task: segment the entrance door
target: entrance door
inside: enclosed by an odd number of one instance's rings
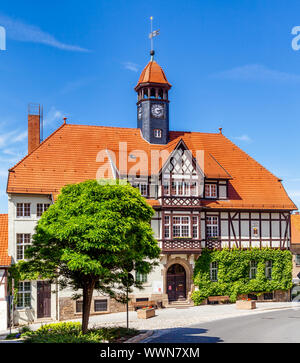
[[[40,318],[51,317],[51,286],[49,282],[45,281],[38,281],[37,284],[37,318]]]
[[[170,301],[185,300],[186,298],[186,275],[185,270],[182,265],[178,264],[173,264],[175,265],[170,266],[167,272],[167,292],[169,300]]]

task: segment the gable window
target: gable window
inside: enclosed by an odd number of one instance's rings
[[[50,207],[50,204],[41,203],[37,203],[37,216],[40,217],[43,213],[44,212]]]
[[[29,282],[19,282],[18,286],[17,301],[17,305],[16,303],[17,308],[22,309],[22,308],[31,307],[31,283]]]
[[[163,183],[162,187],[163,189],[163,195],[169,195],[170,193],[170,181],[166,180],[164,180]]]
[[[95,299],[94,302],[94,311],[97,312],[106,312],[107,310],[108,305],[107,303],[107,299]]]
[[[190,218],[185,216],[174,216],[173,219],[173,237],[190,237]]]
[[[172,195],[179,196],[193,196],[197,194],[197,187],[196,182],[180,181],[172,181],[171,189]]]
[[[257,262],[253,260],[251,261],[250,262],[250,279],[254,279],[256,278],[257,270]]]
[[[217,185],[215,184],[205,184],[205,198],[217,198]]]
[[[17,203],[17,217],[30,217],[31,213],[30,208],[30,203]]]
[[[210,263],[210,279],[211,281],[215,281],[215,283],[218,279],[218,263],[215,261]]]
[[[272,261],[266,261],[265,266],[265,274],[267,279],[271,280],[272,278]]]
[[[160,129],[154,129],[154,137],[157,138],[162,138],[162,130]]]
[[[137,282],[146,283],[148,279],[148,275],[143,273],[137,272],[136,270],[136,280]]]
[[[206,219],[206,230],[207,236],[208,238],[213,237],[218,237],[219,233],[218,222],[218,217],[216,216],[207,216]]]
[[[29,234],[19,234],[19,232],[16,236],[16,259],[19,260],[23,260],[25,251],[30,245],[31,241],[31,235]]]

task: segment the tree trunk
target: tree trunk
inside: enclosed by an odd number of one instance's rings
[[[83,288],[83,302],[82,321],[82,332],[83,334],[87,333],[89,320],[90,310],[93,293],[95,284],[95,280],[91,278],[90,280],[86,281],[86,282]]]

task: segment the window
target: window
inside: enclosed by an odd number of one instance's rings
[[[266,261],[265,272],[266,278],[270,280],[272,279],[272,261]]]
[[[166,238],[170,238],[170,216],[164,216],[164,236],[162,237]]]
[[[38,203],[37,204],[37,216],[40,217],[43,213],[44,212],[50,207],[50,204]]]
[[[133,186],[139,189],[140,192],[142,196],[147,196],[148,194],[148,187],[147,183],[142,183],[142,182],[140,183],[135,183]]]
[[[31,283],[29,282],[19,282],[18,286],[17,301],[17,308],[20,308],[31,307]]]
[[[17,203],[17,217],[30,217],[31,214],[30,209],[30,203]]]
[[[162,130],[160,129],[154,129],[154,137],[157,138],[162,138]]]
[[[149,301],[149,298],[136,298],[136,302],[145,302]]]
[[[269,292],[271,293],[264,293],[264,300],[273,300],[273,292]]]
[[[137,282],[146,283],[148,279],[147,276],[148,278],[147,274],[144,274],[136,271],[136,280]]]
[[[192,219],[193,224],[192,227],[192,235],[193,239],[197,239],[198,237],[198,217],[193,216]]]
[[[257,295],[255,294],[250,294],[252,293],[248,294],[248,298],[252,300],[257,300]]]
[[[173,217],[173,237],[190,237],[190,221],[189,217],[183,216],[175,216],[177,217]]]
[[[31,235],[29,234],[17,234],[16,237],[16,245],[17,249],[16,252],[16,256],[17,260],[23,260],[24,258],[24,253],[26,249],[27,249],[31,242]]]
[[[168,180],[164,180],[163,183],[163,187],[162,185],[163,191],[163,195],[169,195],[170,193],[170,182]]]
[[[218,263],[215,261],[210,263],[210,280],[213,281],[217,281],[218,279]]]
[[[205,198],[217,198],[217,185],[215,184],[205,184]]]
[[[94,311],[96,312],[107,311],[107,299],[95,299],[94,302]]]
[[[81,300],[77,300],[76,303],[76,313],[82,313],[83,309],[83,301]]]
[[[298,267],[300,264],[300,256],[298,253],[295,257],[295,262]]]
[[[213,237],[218,237],[218,217],[216,216],[207,216],[206,219],[206,230],[207,236],[208,238]]]
[[[183,196],[191,196],[197,195],[197,187],[196,182],[178,181],[172,181],[171,189],[172,193],[172,195]]]
[[[257,268],[257,262],[255,261],[250,261],[250,279],[254,279],[256,278]]]

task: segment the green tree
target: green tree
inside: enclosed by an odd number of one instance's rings
[[[32,246],[27,249],[25,255],[28,260],[21,263],[21,270],[29,274],[37,273],[42,277],[58,281],[62,288],[68,286],[76,291],[80,291],[83,297],[82,332],[87,332],[92,296],[95,289],[109,295],[119,301],[125,302],[124,287],[122,282],[127,275],[129,266],[134,266],[135,270],[141,273],[149,273],[157,263],[160,252],[157,242],[154,238],[150,222],[155,211],[147,203],[138,190],[123,181],[90,181],[64,186],[56,202],[43,214],[38,223],[33,238]],[[135,280],[134,286],[141,289],[141,283]],[[73,298],[78,298],[79,294],[74,294]]]

